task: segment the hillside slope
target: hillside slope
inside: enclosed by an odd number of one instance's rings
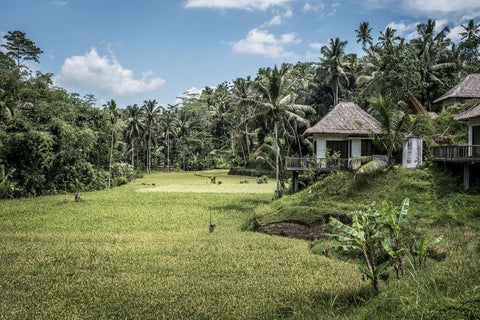
[[[408,222],[403,231],[407,242],[425,235],[431,239],[442,235],[444,239],[429,252],[428,268],[416,270],[410,262],[412,257],[407,258],[408,274],[399,280],[392,274],[384,283],[378,295],[362,303],[332,306],[331,318],[384,319],[413,319],[425,317],[439,319],[473,319],[480,318],[480,225],[480,197],[475,190],[467,192],[463,190],[459,178],[439,169],[433,168],[412,171],[397,167],[376,173],[356,176],[352,173],[338,172],[325,176],[312,186],[294,195],[288,196],[255,210],[252,226],[262,230],[279,222],[294,222],[307,226],[328,222],[329,216],[348,217],[347,212],[364,209],[373,202],[380,203],[384,201],[397,205],[406,197],[410,198],[410,206]],[[317,311],[308,309],[296,314],[293,318],[308,318]],[[326,241],[321,238],[316,243]]]

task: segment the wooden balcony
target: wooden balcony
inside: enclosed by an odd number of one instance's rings
[[[431,147],[431,153],[436,161],[455,162],[461,163],[480,162],[480,145],[450,145],[448,146],[437,146]]]
[[[365,157],[352,158],[346,159],[347,158],[337,159],[318,158],[308,157],[285,157],[285,170],[290,171],[304,171],[309,169],[313,169],[317,172],[329,172],[333,170],[346,170],[355,169],[361,165],[367,162],[372,160],[373,156],[369,156]]]

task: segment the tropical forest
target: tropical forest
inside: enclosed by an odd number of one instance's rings
[[[404,38],[391,26],[375,34],[369,22],[362,21],[351,32],[363,53],[348,53],[346,40],[336,37],[333,29],[329,41],[320,47],[312,61],[261,66],[256,73],[180,95],[174,104],[163,105],[147,95],[136,103],[121,105],[115,95],[102,102],[93,94],[80,95],[59,85],[54,74],[40,71],[45,52],[27,32],[14,29],[3,34],[0,59],[0,319],[480,319],[480,145],[479,117],[480,75],[480,24],[472,19],[461,25],[460,41],[449,39],[450,28],[432,19],[417,24],[414,35]],[[326,150],[320,150],[323,132],[314,131],[316,124],[333,127],[347,117],[335,108],[348,105],[376,124],[362,138],[362,153],[354,159],[356,132],[349,136],[345,157],[342,141],[326,141]],[[420,142],[418,167],[406,168],[402,160],[413,136]],[[475,93],[450,103],[438,101],[466,82]],[[346,124],[363,128],[362,119]]]

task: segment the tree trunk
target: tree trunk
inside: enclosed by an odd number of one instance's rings
[[[250,159],[250,144],[248,136],[248,127],[247,123],[246,110],[244,112],[245,128],[245,134],[247,150],[248,159]]]
[[[132,168],[136,167],[134,165],[134,149],[135,151],[134,146],[134,141],[132,138],[132,153],[131,162]]]
[[[276,121],[274,126],[275,134],[275,152],[276,172],[276,197],[279,198],[280,181],[279,180],[279,154],[278,135],[278,125]]]
[[[109,166],[109,170],[108,183],[109,189],[111,186],[111,179],[112,163],[113,155],[114,137],[114,130],[112,127],[111,145],[110,153]]]
[[[167,149],[167,172],[169,172],[169,166],[170,162],[169,155],[170,153],[169,148],[170,150],[169,146],[170,148],[169,143],[169,138],[168,133],[166,137]]]
[[[147,147],[147,172],[150,173],[151,173],[151,133],[149,133],[149,135]]]

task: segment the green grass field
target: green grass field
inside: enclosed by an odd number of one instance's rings
[[[60,195],[0,201],[0,319],[266,319],[296,316],[299,310],[316,310],[312,318],[330,314],[337,305],[355,302],[357,298],[371,294],[368,282],[362,282],[355,265],[311,254],[305,241],[276,237],[242,230],[257,207],[271,202],[275,183],[257,184],[254,177],[227,176],[226,171],[200,172],[202,176],[215,175],[221,184],[211,185],[207,178],[197,176],[193,173],[154,173],[127,185],[114,189],[82,194],[82,202],[73,202],[73,195]],[[208,231],[210,212],[217,226],[214,234]]]

